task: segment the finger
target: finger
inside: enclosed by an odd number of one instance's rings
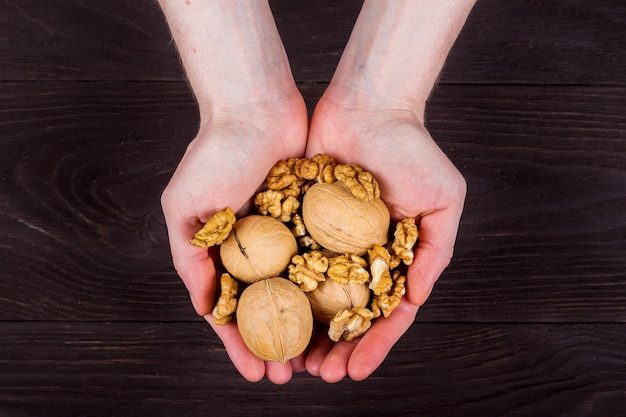
[[[192,246],[190,240],[203,224],[197,219],[190,218],[182,213],[176,204],[176,197],[168,193],[164,193],[162,200],[163,209],[174,267],[188,290],[194,307],[197,313],[202,316],[210,313],[213,303],[216,286],[216,272],[214,263],[206,249]]]
[[[321,368],[324,360],[333,347],[334,343],[328,336],[326,331],[320,331],[315,334],[313,342],[311,344],[305,363],[307,371],[312,375],[319,377]]]
[[[348,375],[348,362],[352,353],[357,345],[357,340],[349,342],[342,339],[334,344],[334,345],[322,363],[320,370],[320,375],[323,380],[329,383],[339,382]]]
[[[205,319],[211,326],[221,340],[232,363],[243,377],[250,382],[256,382],[261,380],[265,375],[266,369],[264,361],[252,354],[243,341],[235,323],[232,321],[224,325],[216,325],[213,319],[212,315],[208,314]]]
[[[307,354],[303,353],[292,359],[290,361],[293,372],[300,373],[305,371],[306,369],[305,360],[306,362],[306,355]]]
[[[460,207],[450,206],[421,217],[418,244],[415,250],[415,258],[407,273],[407,298],[413,305],[422,306],[429,296],[438,278],[450,262],[453,254],[462,208],[462,201]]]
[[[275,384],[280,385],[287,383],[291,378],[293,373],[291,365],[289,361],[285,363],[269,361],[265,363],[265,374],[270,381]]]
[[[400,304],[392,313],[388,318],[381,317],[375,320],[372,326],[362,337],[349,359],[347,368],[350,378],[356,381],[363,380],[373,373],[383,362],[394,345],[413,323],[417,313],[418,307],[403,299]]]

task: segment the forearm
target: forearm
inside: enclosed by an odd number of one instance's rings
[[[286,55],[267,0],[213,0],[209,1],[159,0],[177,47],[189,81],[200,107],[201,115],[214,113],[226,109],[248,105],[252,102],[269,102],[281,99],[285,94],[291,94],[295,87]]]
[[[409,108],[423,116],[423,107],[438,77],[447,56],[461,29],[473,5],[476,0],[398,0],[390,1],[366,0],[354,28],[331,83],[332,90],[339,94],[349,91],[353,105],[358,107],[361,100],[374,100],[383,107],[394,108]]]

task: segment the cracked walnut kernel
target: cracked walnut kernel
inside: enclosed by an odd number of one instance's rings
[[[376,245],[368,251],[371,280],[369,287],[374,293],[376,295],[388,292],[393,284],[390,269],[391,256],[385,248],[379,245]]]
[[[335,176],[339,182],[340,182],[350,190],[354,196],[363,201],[372,201],[380,198],[380,190],[377,182],[371,173],[365,171],[357,165],[353,164],[348,164],[346,165],[336,165],[334,172]]]
[[[190,242],[194,246],[206,248],[221,244],[230,234],[236,219],[234,212],[231,208],[226,208],[212,216],[195,235]]]
[[[217,325],[223,325],[229,322],[232,318],[236,310],[237,305],[238,283],[227,273],[223,273],[220,280],[220,295],[212,313],[214,320]]]
[[[318,167],[318,173],[316,177],[317,182],[322,183],[333,183],[336,179],[334,172],[336,165],[335,160],[330,156],[326,154],[318,154],[313,156],[312,160]]]
[[[380,295],[372,301],[372,311],[375,319],[381,315],[381,312],[387,318],[400,303],[402,298],[406,291],[405,288],[406,276],[402,275],[399,271],[394,271],[393,276],[393,290],[389,293],[384,293]]]
[[[293,214],[297,213],[300,206],[299,200],[293,196],[287,196],[283,191],[267,190],[266,191],[258,193],[255,198],[254,203],[260,214],[269,215],[279,220],[284,223],[291,221]]]
[[[351,254],[344,255],[340,255],[329,259],[329,266],[327,272],[328,278],[338,283],[351,284],[362,284],[368,282],[370,278],[370,276],[367,270],[367,262],[359,256]]]
[[[396,224],[396,229],[394,233],[394,239],[391,247],[395,257],[398,257],[406,265],[411,265],[414,258],[413,248],[417,241],[419,234],[414,218],[406,218]]]
[[[351,341],[365,333],[371,326],[371,321],[373,317],[373,313],[365,307],[355,307],[351,309],[339,312],[331,321],[328,333],[330,339],[337,342],[343,337],[347,341]]]
[[[314,250],[313,251],[299,255],[295,255],[292,259],[292,263],[288,268],[289,279],[296,284],[305,292],[309,292],[314,290],[318,287],[318,283],[326,280],[324,273],[327,271],[329,264],[329,260],[318,251]]]

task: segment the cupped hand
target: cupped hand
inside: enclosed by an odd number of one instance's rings
[[[408,269],[406,286],[407,292],[400,305],[388,318],[378,318],[361,338],[352,342],[342,341],[333,344],[324,333],[316,336],[306,359],[307,370],[329,382],[336,382],[348,376],[355,380],[365,379],[379,367],[393,346],[413,323],[419,307],[426,301],[436,281],[451,259],[466,192],[466,183],[459,172],[432,139],[425,127],[419,114],[407,109],[394,108],[388,109],[363,106],[345,106],[338,102],[323,97],[317,105],[311,121],[306,151],[308,157],[320,153],[327,153],[341,163],[355,163],[372,173],[380,184],[381,196],[387,204],[394,220],[410,217],[417,219],[420,233],[413,264]]]
[[[292,372],[304,370],[304,358],[297,358],[286,364],[264,362],[253,355],[244,344],[235,324],[231,322],[222,326],[216,325],[211,314],[215,299],[219,274],[217,251],[193,247],[189,241],[208,219],[219,210],[230,207],[240,215],[245,215],[249,209],[251,199],[262,184],[270,169],[278,160],[303,154],[306,140],[307,124],[307,112],[301,97],[296,97],[286,105],[278,107],[270,103],[255,111],[251,105],[236,111],[218,112],[212,115],[202,125],[197,136],[190,144],[162,196],[162,206],[168,231],[174,266],[187,288],[196,312],[207,320],[221,339],[233,363],[245,379],[256,382],[265,376],[274,383],[285,383],[291,378]]]

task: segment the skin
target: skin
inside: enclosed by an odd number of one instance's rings
[[[265,378],[277,384],[287,383],[294,373],[306,370],[328,382],[336,382],[348,376],[355,380],[365,379],[380,366],[392,347],[413,323],[419,307],[426,301],[438,277],[450,262],[466,191],[465,181],[424,128],[424,107],[450,49],[474,2],[467,0],[398,0],[391,2],[366,0],[331,83],[318,103],[309,126],[305,104],[293,80],[289,64],[267,1],[228,0],[198,1],[159,0],[199,107],[201,124],[196,138],[191,142],[161,199],[175,268],[188,289],[195,310],[206,319],[220,337],[236,369],[250,382]],[[279,159],[327,152],[339,162],[356,163],[376,176],[393,218],[415,217],[420,225],[420,239],[414,262],[408,273],[406,298],[388,319],[378,319],[363,337],[352,342],[331,343],[323,329],[315,335],[308,352],[286,363],[264,362],[254,356],[245,346],[234,322],[217,327],[211,316],[217,284],[216,251],[194,248],[188,241],[215,212],[231,206],[240,216],[249,210],[251,200],[270,169]]]
[[[162,196],[162,206],[167,225],[174,266],[189,291],[195,311],[205,318],[223,342],[233,363],[243,377],[250,381],[258,381],[265,376],[277,385],[287,382],[295,371],[304,371],[304,358],[298,358],[285,364],[263,361],[255,357],[245,346],[235,324],[231,322],[224,326],[216,326],[211,315],[219,274],[216,268],[217,252],[193,247],[188,242],[198,229],[217,211],[230,207],[240,215],[247,212],[252,198],[273,165],[280,160],[304,153],[308,124],[306,107],[292,77],[286,55],[267,2],[232,1],[189,2],[162,0],[161,5],[180,54],[190,84],[199,106],[201,124],[198,133],[189,146]]]
[[[420,237],[413,265],[408,269],[406,297],[389,318],[375,320],[373,326],[360,340],[333,344],[323,337],[317,337],[311,347],[306,362],[307,371],[329,382],[336,382],[347,376],[355,380],[365,379],[380,366],[392,347],[412,324],[419,308],[426,301],[436,281],[451,259],[466,192],[466,184],[462,176],[432,139],[424,125],[424,111],[426,103],[451,47],[473,5],[473,1],[423,1],[412,0],[393,2],[366,1],[359,16],[331,83],[315,109],[310,126],[306,154],[326,153],[343,163],[356,163],[374,175],[381,187],[381,196],[388,206],[392,217],[397,220],[407,217],[416,218],[420,226]]]

